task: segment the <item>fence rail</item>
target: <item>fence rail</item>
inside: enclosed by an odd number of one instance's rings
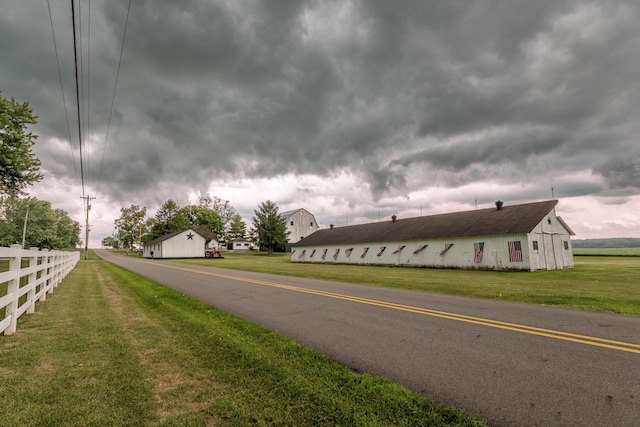
[[[22,249],[20,245],[13,245],[9,247],[0,247],[0,334],[10,335],[16,332],[18,318],[25,313],[33,313],[35,309],[35,302],[46,300],[46,295],[52,293],[54,289],[75,266],[80,258],[79,252],[71,252],[40,250],[36,248]]]

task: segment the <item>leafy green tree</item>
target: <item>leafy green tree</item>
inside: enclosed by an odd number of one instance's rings
[[[114,236],[108,236],[103,239],[101,243],[103,247],[105,247],[117,249],[119,248],[119,243],[118,239]]]
[[[261,247],[266,248],[269,255],[273,254],[274,249],[283,249],[288,241],[288,233],[286,223],[286,219],[279,214],[277,205],[273,202],[268,200],[260,205],[259,210],[254,210],[255,216],[253,219],[253,224]]]
[[[230,225],[229,232],[229,237],[232,239],[243,237],[247,234],[246,231],[246,225],[239,214],[235,214],[233,218]]]
[[[76,247],[79,241],[80,225],[68,216],[66,212],[59,209],[55,210],[51,208],[50,202],[31,198],[5,197],[0,200],[0,209],[3,213],[3,217],[0,221],[0,246],[8,246],[12,244],[22,244],[23,234],[26,248],[35,247],[42,249],[67,249]]]
[[[224,227],[220,216],[215,211],[202,206],[190,205],[180,209],[180,213],[188,220],[190,227],[204,237],[205,237],[207,243],[213,240],[219,241],[222,239],[219,237],[224,235]]]
[[[147,219],[142,227],[141,240],[144,243],[148,242],[154,238],[152,233],[154,228],[157,221],[154,217],[150,217],[152,218],[147,218]]]
[[[31,149],[38,136],[26,131],[27,124],[36,124],[37,120],[27,102],[20,104],[12,96],[11,100],[4,98],[0,91],[0,195],[17,195],[24,194],[25,187],[41,180],[43,176],[39,172],[41,162],[36,157]]]
[[[79,223],[68,216],[67,212],[61,209],[56,209],[54,212],[56,216],[57,220],[56,234],[58,240],[57,244],[59,248],[75,248],[79,242],[79,236],[81,229]]]
[[[217,197],[204,196],[199,198],[199,206],[212,210],[218,214],[222,222],[222,231],[218,233],[218,239],[224,241],[229,240],[229,233],[232,220],[237,213],[228,200],[225,200]]]
[[[210,236],[217,238],[224,233],[224,226],[220,215],[212,209],[201,206],[190,205],[180,209],[180,213],[187,219],[192,228],[196,229],[198,231],[204,231]]]
[[[115,220],[115,224],[117,232],[117,238],[124,248],[132,249],[134,243],[139,241],[142,234],[144,223],[144,219],[146,215],[146,207],[141,208],[137,205],[132,205],[128,208],[120,208],[121,216]]]

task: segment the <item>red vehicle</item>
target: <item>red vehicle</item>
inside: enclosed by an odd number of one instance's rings
[[[224,258],[222,255],[221,250],[215,249],[209,249],[205,251],[205,257],[208,258]]]

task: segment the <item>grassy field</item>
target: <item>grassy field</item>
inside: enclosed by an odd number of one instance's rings
[[[291,426],[314,425],[349,426],[485,426],[483,422],[437,404],[380,378],[356,373],[273,332],[249,323],[105,262],[83,259],[45,303],[37,304],[36,313],[20,318],[16,335],[0,338],[0,426],[224,426]]]
[[[576,256],[612,256],[635,257],[640,257],[640,248],[573,248],[573,254]]]
[[[225,268],[348,282],[376,286],[407,289],[429,292],[544,305],[562,306],[619,313],[640,315],[640,258],[630,257],[598,257],[582,256],[574,258],[575,268],[563,270],[530,272],[509,272],[370,266],[352,266],[346,265],[290,263],[290,254],[276,253],[272,257],[262,253],[254,254],[239,254],[225,253],[225,259],[206,259],[180,260],[187,263]]]
[[[0,425],[49,426],[73,426],[77,425],[118,426],[160,425],[164,426],[267,425],[393,425],[482,426],[486,424],[450,408],[443,407],[380,378],[355,373],[272,332],[225,313],[91,256],[89,261],[82,261],[46,301],[38,305],[34,314],[21,317],[16,335],[0,338]],[[181,261],[193,264],[297,276],[501,300],[640,314],[640,257],[576,256],[574,269],[531,273],[311,264],[291,264],[289,254],[225,254],[225,258]]]

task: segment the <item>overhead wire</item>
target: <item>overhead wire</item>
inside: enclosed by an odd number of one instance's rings
[[[73,41],[78,134],[80,173],[80,183],[82,191],[83,206],[87,220],[90,209],[90,199],[96,197],[89,197],[86,192],[89,184],[88,169],[88,151],[85,142],[90,139],[90,129],[91,111],[90,107],[91,77],[91,0],[88,0],[88,25],[86,71],[87,75],[85,80],[85,62],[83,58],[82,10],[80,0],[71,0],[71,10]],[[132,1],[129,0],[121,45],[120,53],[106,133],[105,140],[96,188],[100,186],[115,103],[115,99],[122,61]],[[71,133],[71,126],[68,113],[61,70],[50,0],[47,0],[53,42],[66,123],[75,178],[78,182],[78,170],[75,159]],[[86,101],[85,98],[85,83],[86,85]],[[76,15],[76,1],[78,2]]]
[[[121,48],[114,86],[110,111],[108,120],[102,157],[99,169],[97,188],[100,186],[105,156],[113,113],[118,82],[122,60],[124,47],[125,42],[128,23],[132,0],[129,0],[127,12],[124,26],[124,30],[122,39]]]
[[[68,114],[66,100],[64,92],[62,77],[60,67],[59,56],[57,46],[51,9],[50,0],[47,0],[47,2],[51,27],[54,49],[56,57],[56,61],[63,104],[68,135],[69,146],[70,148],[72,161],[74,170],[74,175],[77,182],[78,180],[78,176],[75,158],[73,151],[72,141]]]
[[[90,123],[91,89],[91,66],[90,68],[91,60],[91,0],[87,0],[88,9],[87,14],[87,60],[86,58],[87,68],[86,78],[87,82],[86,85],[87,89],[86,104],[85,108],[86,114],[85,141],[90,141],[91,131]],[[90,164],[89,159],[90,150],[85,150],[86,161],[87,168]],[[89,177],[89,171],[87,171],[87,177]],[[81,35],[82,33],[82,27],[81,29]]]
[[[83,200],[85,197],[85,180],[83,156],[82,137],[81,111],[80,94],[78,70],[78,54],[77,47],[76,26],[75,7],[74,0],[71,0],[72,18],[73,39],[74,53],[75,76],[77,109],[78,130],[80,161],[80,168],[81,180],[82,194]]]

